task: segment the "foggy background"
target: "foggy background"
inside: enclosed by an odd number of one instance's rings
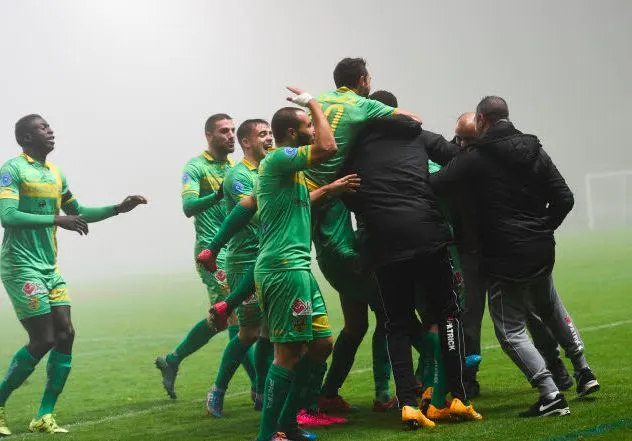
[[[56,131],[56,150],[48,157],[66,173],[71,190],[85,206],[119,203],[128,194],[144,194],[151,203],[129,213],[92,226],[88,238],[60,230],[60,268],[69,281],[85,278],[111,279],[123,275],[165,274],[193,270],[193,224],[181,213],[180,180],[183,164],[206,148],[202,127],[207,117],[220,111],[232,115],[237,125],[246,118],[271,118],[274,111],[285,104],[285,85],[294,84],[316,94],[334,88],[332,74],[335,63],[345,56],[366,57],[375,89],[389,89],[399,97],[401,107],[422,115],[425,127],[451,138],[457,115],[473,109],[482,96],[495,93],[508,99],[511,118],[520,130],[537,134],[576,195],[576,207],[564,225],[566,231],[588,229],[585,174],[632,169],[632,154],[629,133],[632,66],[632,1],[454,1],[448,2],[411,0],[369,3],[365,1],[320,1],[101,0],[0,0],[0,142],[2,163],[20,152],[13,135],[15,120],[28,113],[40,113]],[[597,227],[619,226],[632,221],[632,176],[594,180],[592,197]],[[238,145],[234,159],[242,157]]]

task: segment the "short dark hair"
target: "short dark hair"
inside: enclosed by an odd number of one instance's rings
[[[224,113],[219,113],[217,114],[212,115],[206,120],[205,127],[205,132],[213,132],[215,128],[216,123],[223,120],[232,120],[232,118],[228,115]]]
[[[341,60],[336,66],[333,73],[335,84],[337,88],[343,87],[354,88],[358,85],[361,77],[369,75],[366,66],[366,60],[362,58],[350,58],[348,57]]]
[[[386,105],[393,107],[398,107],[398,102],[396,96],[390,92],[385,90],[380,90],[371,94],[368,98],[374,100],[378,101]]]
[[[241,123],[237,130],[236,134],[238,142],[241,144],[241,140],[246,137],[250,135],[252,130],[258,125],[261,124],[269,126],[268,122],[262,119],[248,119]]]
[[[294,129],[298,129],[300,124],[297,114],[303,111],[296,107],[285,107],[278,110],[273,116],[271,123],[271,127],[273,135],[276,141],[280,142],[284,140],[287,134],[287,130],[291,128]]]
[[[488,121],[493,124],[502,119],[508,119],[509,115],[507,102],[502,98],[498,96],[485,96],[479,103],[476,109],[476,113],[483,114]]]
[[[23,147],[24,145],[24,137],[32,131],[32,122],[37,119],[44,119],[38,114],[31,114],[24,116],[17,121],[15,125],[15,137],[18,144]]]

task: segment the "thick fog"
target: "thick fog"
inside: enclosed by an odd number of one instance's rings
[[[321,0],[317,1],[103,0],[1,0],[0,5],[0,142],[2,163],[20,152],[13,135],[14,121],[28,113],[41,113],[56,131],[56,148],[49,158],[65,172],[71,189],[83,205],[95,206],[120,202],[126,194],[141,193],[151,202],[133,212],[92,226],[88,238],[64,231],[59,233],[61,269],[69,280],[192,270],[194,226],[181,212],[180,183],[182,165],[205,148],[203,122],[213,113],[226,112],[238,122],[253,117],[271,118],[274,111],[285,104],[284,85],[295,84],[315,94],[333,88],[332,70],[338,60],[348,55],[367,58],[375,89],[389,89],[399,96],[401,107],[422,115],[425,127],[451,138],[457,115],[473,109],[483,95],[498,94],[508,99],[511,118],[520,130],[537,134],[576,194],[576,206],[564,229],[588,229],[586,174],[632,169],[629,131],[632,67],[632,3],[628,1],[473,1],[431,2],[414,0],[383,2]],[[631,221],[632,175],[595,179],[592,194],[595,226],[624,224]],[[235,158],[242,156],[237,146]]]

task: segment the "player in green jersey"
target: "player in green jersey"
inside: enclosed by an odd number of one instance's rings
[[[352,367],[357,350],[368,328],[368,306],[375,311],[378,323],[382,323],[380,316],[381,307],[377,294],[377,286],[373,274],[364,268],[359,257],[357,238],[352,226],[350,213],[339,199],[333,199],[313,210],[312,217],[313,241],[316,249],[318,264],[324,276],[339,294],[344,318],[344,327],[336,340],[331,365],[326,377],[319,404],[322,409],[333,411],[349,411],[352,407],[337,394]],[[410,113],[367,98],[371,88],[371,77],[367,69],[365,60],[358,58],[345,58],[339,62],[334,71],[335,91],[324,93],[317,98],[334,134],[338,150],[332,158],[304,172],[310,191],[330,183],[337,177],[356,127],[369,120],[399,113],[418,118]],[[382,326],[377,325],[372,341],[375,390],[374,410],[386,410],[395,406],[397,401],[391,399],[389,387],[390,367],[387,354],[386,337]]]
[[[225,174],[233,165],[228,155],[234,151],[235,131],[233,120],[227,114],[215,114],[208,118],[205,125],[205,134],[208,148],[185,165],[182,180],[182,204],[185,215],[194,218],[196,237],[194,251],[196,256],[203,247],[203,244],[209,241],[216,233],[226,215],[226,207],[223,197],[222,184]],[[179,366],[182,361],[205,345],[219,330],[211,326],[205,318],[197,322],[177,347],[170,353],[156,358],[155,365],[161,371],[164,388],[172,399],[176,399],[175,382]],[[201,265],[197,265],[198,272],[207,289],[210,303],[213,304],[226,296],[229,291],[224,268],[224,249],[218,255],[219,268],[212,273]],[[247,358],[243,362],[254,389],[255,375],[254,368]],[[236,316],[229,319],[229,337],[234,337],[238,331]]]
[[[0,386],[0,437],[10,435],[5,418],[4,408],[9,395],[28,378],[42,358],[48,353],[47,382],[39,410],[29,427],[32,432],[55,433],[67,433],[66,429],[59,427],[52,415],[56,403],[70,373],[74,330],[71,319],[71,304],[66,283],[57,268],[57,245],[56,232],[58,227],[83,234],[88,234],[88,223],[97,222],[131,210],[147,201],[141,196],[129,196],[120,204],[106,207],[92,208],[81,206],[70,191],[65,177],[57,167],[45,159],[54,149],[54,134],[48,123],[39,115],[31,114],[20,119],[15,126],[15,137],[23,151],[21,155],[5,163],[0,170],[0,219],[5,230],[0,258],[0,273],[3,284],[13,304],[18,318],[29,335],[29,343],[16,353]],[[60,210],[67,214],[60,216]]]
[[[224,351],[216,378],[208,394],[207,403],[208,412],[215,417],[221,417],[225,392],[232,377],[244,357],[250,357],[256,369],[256,383],[255,410],[261,410],[263,403],[263,389],[272,349],[266,332],[262,333],[262,315],[254,288],[253,272],[259,249],[259,223],[256,215],[246,228],[231,238],[227,247],[225,268],[229,286],[233,292],[246,279],[253,280],[248,297],[242,300],[237,309],[237,315],[239,323],[239,334],[231,339]],[[227,212],[230,212],[241,199],[253,195],[257,180],[259,164],[273,144],[272,132],[267,121],[260,119],[250,119],[243,122],[237,130],[237,139],[241,146],[244,154],[244,159],[229,170],[225,177],[223,184]],[[258,342],[253,351],[252,345]]]

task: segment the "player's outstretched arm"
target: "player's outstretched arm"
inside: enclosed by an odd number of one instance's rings
[[[113,206],[95,207],[86,207],[81,205],[69,192],[63,196],[62,207],[65,213],[76,216],[78,215],[88,223],[98,222],[119,214],[129,212],[139,205],[148,203],[144,196],[135,195],[126,197],[121,203]]]
[[[322,111],[320,104],[308,93],[296,87],[288,86],[287,89],[296,95],[286,98],[291,102],[310,109],[312,121],[314,125],[315,133],[315,141],[310,150],[310,165],[315,165],[323,162],[333,156],[336,152],[337,148],[334,137],[328,122]]]
[[[182,205],[183,211],[186,217],[191,217],[203,212],[204,211],[220,202],[223,198],[223,185],[220,184],[219,189],[215,192],[203,197],[191,194],[184,194],[182,198]]]
[[[214,272],[217,270],[216,258],[222,247],[237,233],[247,226],[257,210],[257,203],[255,197],[251,195],[242,198],[225,219],[222,223],[218,231],[211,241],[207,244],[206,248],[199,253],[196,259],[199,263],[205,266],[209,271]]]
[[[310,200],[312,205],[324,200],[340,196],[344,194],[351,194],[355,193],[360,185],[361,180],[357,174],[350,174],[339,179],[329,184],[321,186],[317,189],[310,192]]]

